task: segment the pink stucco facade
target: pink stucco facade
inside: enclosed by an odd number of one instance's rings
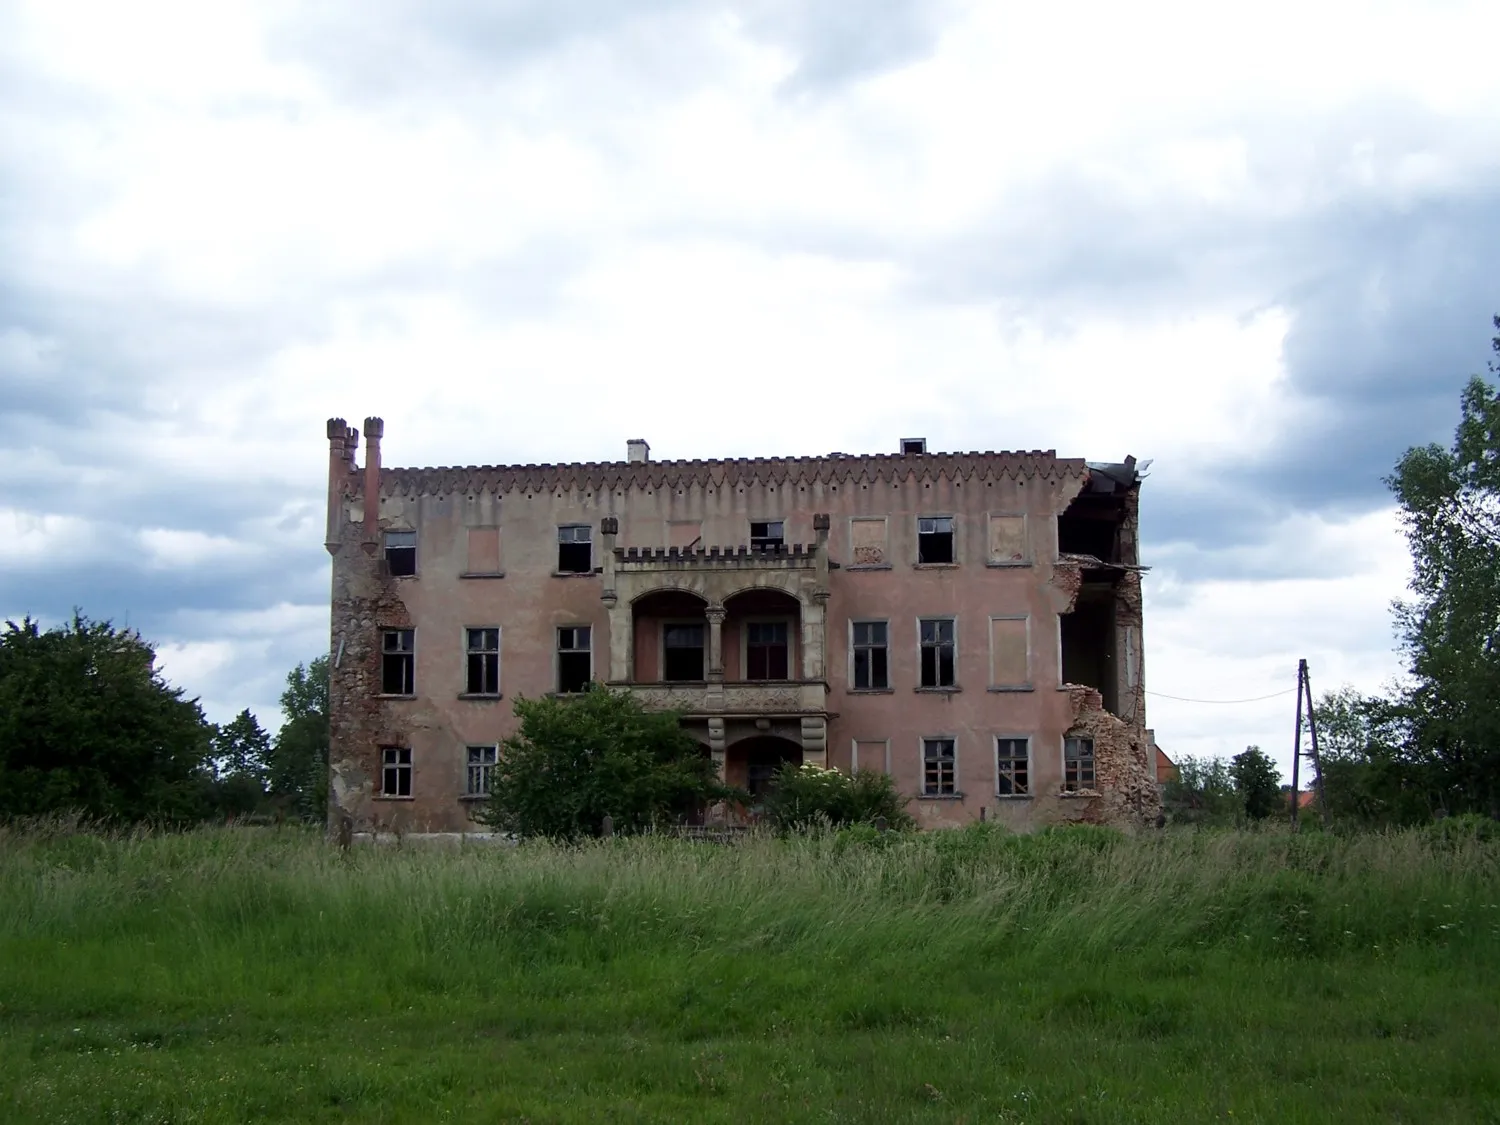
[[[358,465],[359,433],[337,418],[331,421],[327,543],[332,557],[331,818],[350,817],[357,829],[456,831],[468,828],[487,755],[515,728],[512,701],[572,687],[577,672],[677,710],[731,782],[757,788],[780,759],[889,771],[924,826],[993,818],[1017,829],[1080,820],[1138,826],[1155,820],[1160,808],[1145,725],[1135,463],[1094,465],[1047,451],[905,454],[712,461],[652,461],[643,442],[631,442],[630,460],[600,464],[408,469],[381,466],[381,420],[365,420],[364,465]]]

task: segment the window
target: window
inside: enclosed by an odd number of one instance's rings
[[[993,690],[1025,688],[1030,686],[1029,638],[1029,620],[1025,617],[1004,616],[990,618],[990,684]]]
[[[414,629],[391,629],[382,631],[381,693],[389,695],[414,695]]]
[[[1024,738],[1014,738],[996,737],[997,768],[997,796],[1025,796],[1029,794],[1029,741]]]
[[[398,577],[413,576],[416,572],[416,545],[417,537],[415,531],[391,531],[384,534],[384,557],[389,574]]]
[[[851,767],[852,771],[866,770],[889,773],[890,769],[888,740],[871,740],[855,739],[851,747]]]
[[[889,688],[888,667],[888,624],[884,621],[852,622],[853,676],[853,690],[880,690]]]
[[[591,628],[586,626],[561,627],[557,631],[557,656],[558,692],[563,694],[583,692],[592,678],[591,655]]]
[[[591,574],[593,570],[591,539],[591,527],[587,525],[563,525],[558,528],[558,572]]]
[[[923,738],[923,796],[956,796],[956,755],[955,740],[951,738]]]
[[[497,747],[493,745],[467,746],[467,770],[465,795],[473,797],[486,796],[490,793],[490,779],[497,760]]]
[[[466,575],[500,575],[500,529],[496,527],[475,527],[467,529]]]
[[[920,518],[918,522],[918,562],[924,564],[951,564],[955,561],[954,540],[954,520],[950,517],[935,517],[931,518]]]
[[[471,628],[466,630],[467,640],[467,664],[466,693],[473,695],[498,695],[500,691],[499,684],[499,646],[500,630],[496,628]]]
[[[1094,756],[1094,743],[1091,738],[1067,737],[1064,741],[1064,791],[1073,792],[1082,789],[1092,789],[1095,783]]]
[[[748,622],[746,628],[746,680],[784,680],[788,678],[789,655],[788,626],[786,622]]]
[[[382,752],[382,783],[381,796],[386,797],[412,797],[412,752],[410,748],[385,748]]]
[[[668,681],[700,681],[705,678],[704,626],[699,624],[668,624],[663,627],[663,678]]]
[[[926,454],[926,438],[909,438],[907,439],[901,439],[900,448],[903,455]]]
[[[920,686],[924,688],[950,688],[956,685],[955,670],[955,621],[951,618],[923,619],[919,621],[920,639]]]
[[[784,521],[751,522],[751,547],[753,551],[779,551],[784,545]]]

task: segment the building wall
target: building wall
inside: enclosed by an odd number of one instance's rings
[[[333,557],[331,816],[351,815],[358,826],[453,831],[466,826],[465,746],[495,743],[514,731],[513,700],[555,689],[554,630],[563,625],[591,626],[595,679],[609,678],[610,618],[602,601],[602,575],[557,575],[557,527],[571,522],[592,527],[595,566],[602,565],[601,520],[616,517],[620,548],[748,544],[750,521],[783,520],[787,545],[815,543],[814,514],[829,513],[826,636],[827,762],[851,769],[856,741],[866,748],[860,767],[888,765],[903,793],[920,792],[923,736],[956,738],[959,798],[911,800],[913,815],[929,826],[989,817],[1019,828],[1079,819],[1144,824],[1159,809],[1147,746],[1140,653],[1139,572],[1123,575],[1119,629],[1134,629],[1118,663],[1121,719],[1102,710],[1098,693],[1062,686],[1058,615],[1071,609],[1081,582],[1079,564],[1057,558],[1056,518],[1087,484],[1085,463],[1044,453],[931,455],[779,461],[408,470],[380,469],[379,419],[366,421],[366,467],[355,467],[354,436],[338,419],[330,423],[329,547]],[[918,617],[957,618],[957,683],[952,691],[918,691]],[[871,693],[850,690],[849,621],[888,620],[890,689]],[[465,628],[499,627],[501,699],[464,699]],[[415,698],[379,697],[381,627],[415,627]],[[993,739],[998,735],[1031,739],[1031,797],[997,797]],[[1100,784],[1084,795],[1061,795],[1063,738],[1070,731],[1095,736]],[[931,515],[955,518],[956,563],[950,566],[917,565],[917,519]],[[1027,633],[1026,682],[992,675],[991,618],[1004,619],[998,630]],[[397,579],[382,573],[379,534],[393,529],[417,532],[417,574]],[[414,766],[411,799],[380,797],[381,747],[410,747]],[[659,620],[637,628],[633,644],[637,681],[656,680]],[[740,622],[732,612],[724,627],[725,679],[740,676]],[[365,514],[378,479],[378,526],[373,535]],[[1132,494],[1129,558],[1135,562]]]

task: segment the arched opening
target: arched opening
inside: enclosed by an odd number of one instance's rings
[[[800,679],[800,632],[801,606],[797,599],[784,591],[771,589],[755,589],[741,592],[726,600],[723,643],[726,680],[747,681],[783,681]]]
[[[768,735],[746,738],[731,745],[726,749],[725,766],[725,778],[727,783],[744,789],[751,794],[753,804],[759,804],[772,787],[774,775],[786,762],[801,766],[803,759],[803,747],[788,739]]]
[[[706,600],[688,591],[662,590],[642,596],[632,604],[634,679],[638,682],[701,682],[707,678],[709,632],[705,614]]]

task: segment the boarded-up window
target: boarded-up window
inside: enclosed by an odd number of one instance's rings
[[[850,524],[852,566],[871,566],[884,565],[887,561],[887,524],[884,517],[853,519]]]
[[[669,521],[667,546],[672,547],[683,548],[698,545],[701,538],[701,521]]]
[[[1016,687],[1028,685],[1030,681],[1028,653],[1028,622],[1026,618],[992,618],[990,623],[991,635],[991,652],[992,686],[1003,687]]]
[[[990,515],[989,520],[989,562],[996,564],[1009,564],[1024,563],[1027,559],[1026,534],[1026,521],[1024,515]]]
[[[855,740],[852,749],[853,756],[851,765],[854,770],[868,770],[882,772],[889,772],[889,743],[885,740]]]
[[[500,572],[500,533],[498,527],[475,527],[468,529],[466,573],[475,574],[495,574]]]

